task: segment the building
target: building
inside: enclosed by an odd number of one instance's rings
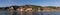
[[[10,15],[13,15],[14,9],[12,5],[10,8],[9,6],[9,9]]]
[[[47,7],[43,7],[43,12],[51,12],[51,10],[52,8]]]

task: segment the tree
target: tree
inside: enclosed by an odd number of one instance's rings
[[[13,6],[14,10],[15,10],[20,6],[15,5]]]
[[[56,9],[56,7],[54,6],[48,6],[46,7]]]

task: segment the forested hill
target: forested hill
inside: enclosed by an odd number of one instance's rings
[[[25,5],[21,6],[13,5],[15,6],[11,6],[15,8],[14,9],[18,8],[19,7],[30,7],[35,8],[39,7],[42,8],[42,6],[32,5]],[[8,7],[0,7],[0,9],[4,9],[3,8],[6,10],[7,8],[8,10],[10,6]],[[51,6],[45,6],[51,8],[55,8],[57,7]]]

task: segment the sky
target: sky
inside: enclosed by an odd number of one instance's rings
[[[31,4],[41,6],[60,6],[60,0],[0,0],[0,7],[5,7],[15,5],[22,6],[20,5]]]

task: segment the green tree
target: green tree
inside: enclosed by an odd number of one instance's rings
[[[54,6],[48,6],[46,7],[56,9],[56,7]]]

